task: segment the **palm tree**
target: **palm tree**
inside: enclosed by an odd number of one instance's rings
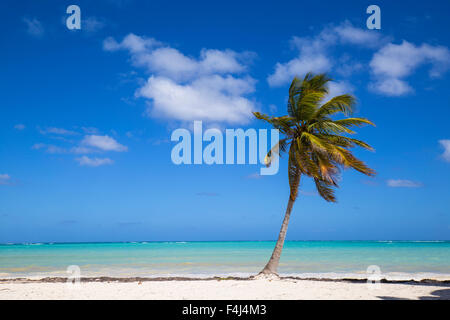
[[[374,125],[369,119],[349,117],[334,121],[333,116],[339,113],[349,116],[353,113],[356,98],[348,94],[338,95],[323,104],[323,100],[328,93],[328,82],[332,80],[325,74],[314,75],[309,73],[301,80],[295,77],[289,89],[289,98],[287,106],[288,115],[280,117],[272,117],[256,112],[252,113],[259,119],[264,120],[280,131],[284,136],[275,147],[270,150],[266,158],[266,165],[269,166],[275,154],[288,151],[288,171],[290,190],[289,201],[276,245],[270,259],[259,275],[276,274],[285,239],[290,216],[294,203],[297,197],[301,175],[313,178],[319,195],[328,202],[336,202],[333,188],[338,187],[338,177],[342,168],[352,168],[368,176],[373,176],[375,172],[351,153],[350,148],[357,146],[370,150],[374,150],[366,142],[342,135],[356,133],[349,129],[354,126],[359,127],[367,124]]]

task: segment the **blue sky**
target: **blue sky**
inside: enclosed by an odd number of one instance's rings
[[[286,112],[287,89],[293,76],[309,71],[328,72],[336,80],[330,89],[333,94],[352,92],[358,99],[357,115],[371,119],[378,126],[358,129],[358,137],[375,146],[376,152],[356,151],[378,174],[373,180],[349,170],[343,173],[337,204],[327,203],[315,194],[312,183],[305,178],[301,183],[301,192],[294,208],[287,240],[401,239],[450,239],[450,153],[449,110],[450,43],[448,23],[450,4],[446,1],[394,1],[378,1],[381,11],[381,30],[367,30],[366,25],[368,1],[260,1],[256,3],[240,1],[215,2],[211,1],[178,2],[121,0],[87,1],[2,1],[0,5],[1,72],[0,131],[0,242],[179,240],[239,240],[276,239],[289,195],[285,157],[276,176],[258,176],[260,165],[174,165],[171,161],[171,132],[176,128],[192,128],[192,120],[203,120],[206,125],[223,128],[267,128],[252,118],[251,110],[280,116]],[[82,30],[68,30],[65,25],[66,9],[72,3],[81,7]]]

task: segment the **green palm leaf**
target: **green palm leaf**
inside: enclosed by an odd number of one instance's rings
[[[286,137],[280,140],[278,144],[270,150],[266,158],[266,163],[270,165],[274,152],[281,153],[289,149],[288,167],[291,198],[295,199],[297,195],[298,184],[294,182],[300,179],[300,175],[304,174],[314,179],[318,192],[325,200],[334,202],[336,200],[332,189],[337,186],[338,176],[340,169],[351,168],[370,176],[374,175],[375,171],[370,168],[362,161],[358,159],[349,150],[357,146],[369,150],[374,149],[364,141],[348,137],[342,134],[356,134],[349,128],[367,125],[374,125],[370,120],[363,118],[349,117],[335,120],[330,117],[340,113],[346,116],[353,114],[356,99],[352,95],[346,94],[336,96],[322,104],[323,99],[328,93],[328,82],[332,80],[325,74],[314,75],[309,73],[302,79],[294,78],[289,88],[289,96],[287,106],[288,115],[279,117],[271,117],[254,111],[255,117],[265,121],[281,131]]]
[[[354,110],[354,107],[356,100],[353,96],[348,94],[345,94],[334,97],[324,104],[319,108],[314,116],[315,119],[320,119],[324,117],[333,115],[340,112],[347,116],[352,114]]]

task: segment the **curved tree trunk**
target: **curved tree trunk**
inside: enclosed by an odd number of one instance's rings
[[[270,259],[264,268],[259,274],[277,274],[277,270],[284,243],[289,222],[290,215],[294,204],[295,200],[290,196],[284,219],[281,228],[275,248]]]

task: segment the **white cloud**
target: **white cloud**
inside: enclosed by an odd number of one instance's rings
[[[370,62],[370,67],[375,80],[369,87],[376,92],[391,96],[401,96],[413,92],[412,88],[404,79],[409,76],[420,66],[426,64],[430,65],[429,76],[433,78],[440,76],[450,68],[450,52],[446,47],[424,44],[417,46],[404,40],[401,44],[389,43],[376,52]]]
[[[293,37],[291,41],[292,46],[298,50],[298,56],[295,58],[285,63],[277,63],[273,74],[269,75],[268,82],[270,86],[278,86],[283,85],[291,81],[294,76],[302,76],[308,72],[320,73],[330,71],[335,64],[329,52],[330,48],[337,45],[356,45],[371,48],[376,47],[385,41],[378,33],[363,29],[353,27],[350,22],[346,21],[338,26],[332,26],[324,28],[319,34],[314,37]],[[347,75],[360,69],[360,65],[356,63],[350,66],[346,66],[345,70],[340,66],[342,73],[346,73]]]
[[[145,52],[153,47],[162,44],[156,40],[152,38],[143,37],[137,36],[131,33],[130,32],[119,44],[114,38],[110,37],[106,38],[103,42],[103,46],[104,50],[109,51],[114,51],[122,49],[127,49],[133,53]]]
[[[53,145],[47,145],[47,147],[46,152],[52,154],[60,154],[68,152],[63,148]]]
[[[410,180],[394,179],[391,179],[387,180],[387,185],[391,187],[400,187],[415,188],[420,187],[423,185],[419,182],[412,181]]]
[[[349,77],[355,73],[363,70],[364,68],[363,64],[362,63],[355,60],[348,54],[343,54],[337,61],[336,69],[336,73],[340,75],[345,77]]]
[[[252,57],[249,52],[239,53],[229,50],[202,49],[198,58],[187,56],[175,48],[164,46],[158,41],[154,39],[129,34],[120,43],[112,38],[105,39],[103,46],[105,50],[110,51],[124,49],[129,51],[133,66],[142,67],[151,74],[147,82],[137,90],[136,95],[150,100],[149,107],[146,113],[153,117],[168,118],[181,121],[204,120],[218,123],[222,122],[233,123],[247,123],[251,117],[251,111],[255,110],[255,103],[245,96],[254,91],[255,80],[246,74],[247,70],[246,62]]]
[[[352,58],[348,53],[334,55],[333,49],[338,46],[353,45],[376,51],[368,64],[373,79],[368,86],[371,91],[388,96],[402,96],[414,92],[413,87],[405,80],[421,66],[425,65],[429,66],[429,77],[438,78],[450,69],[450,50],[443,46],[435,46],[425,43],[419,46],[405,41],[399,44],[390,43],[391,39],[383,36],[377,31],[353,27],[350,22],[347,21],[339,25],[326,27],[318,34],[313,37],[293,37],[291,41],[292,46],[298,51],[298,55],[289,61],[282,63],[276,63],[274,71],[267,79],[270,86],[279,86],[287,84],[296,76],[302,77],[308,72],[318,73],[334,71],[344,77],[348,77],[365,69],[364,64]]]
[[[327,101],[333,97],[344,94],[348,94],[353,92],[355,89],[349,82],[345,81],[332,81],[334,82],[329,82],[328,87],[329,92],[328,93],[324,98],[325,99],[322,100]]]
[[[32,149],[37,150],[41,149],[46,147],[46,144],[42,143],[37,143],[33,145],[32,148]]]
[[[37,19],[36,18],[30,19],[25,17],[25,18],[22,19],[25,24],[26,24],[28,33],[33,36],[40,37],[44,34],[44,29],[41,22]]]
[[[359,45],[367,47],[377,47],[381,42],[385,41],[378,32],[371,30],[364,29],[353,27],[350,22],[346,21],[340,25],[333,28],[333,31],[337,33],[338,36],[341,43],[346,44],[350,44]]]
[[[46,152],[50,154],[60,154],[69,153],[67,152],[69,151],[64,148],[58,146],[47,144],[41,143],[37,143],[32,146],[32,149],[37,150],[45,149],[45,153]]]
[[[128,148],[118,142],[113,138],[107,135],[89,134],[85,134],[82,138],[70,140],[60,136],[49,136],[53,139],[56,138],[63,141],[65,145],[60,146],[52,144],[42,143],[37,143],[32,146],[32,149],[37,150],[41,150],[49,154],[56,154],[69,155],[73,154],[81,156],[81,157],[74,159],[82,166],[90,166],[95,167],[103,165],[111,164],[115,161],[109,158],[88,157],[87,154],[111,152],[124,152],[128,150]],[[49,128],[40,131],[45,134],[50,133],[48,132],[59,134],[68,134],[69,131],[61,128]],[[91,127],[80,127],[86,133],[97,133],[98,129]],[[115,134],[114,130],[110,131]]]
[[[442,157],[445,161],[450,162],[450,140],[448,139],[444,140],[440,140],[439,142],[444,149],[444,154],[443,152]]]
[[[90,148],[89,148],[82,146],[75,146],[70,149],[70,153],[77,154],[86,154],[96,152],[96,151]]]
[[[98,150],[93,150],[95,149],[84,147],[86,146],[76,146],[69,148],[65,148],[58,146],[49,144],[41,143],[37,143],[32,146],[33,151],[34,150],[45,150],[46,153],[53,154],[84,154],[98,152]]]
[[[0,174],[0,185],[8,185],[10,182],[10,176],[7,174]]]
[[[224,78],[220,76],[211,76],[213,77],[201,78],[189,84],[181,85],[170,79],[161,77],[151,77],[146,84],[138,92],[139,95],[153,100],[153,104],[149,111],[151,116],[172,118],[185,121],[201,120],[214,121],[221,121],[229,123],[245,123],[249,120],[249,116],[254,107],[253,103],[236,93],[250,89],[251,83],[241,79],[237,79],[232,77]]]
[[[438,46],[431,46],[427,44],[423,44],[420,46],[415,46],[414,44],[404,41],[400,44],[389,43],[374,54],[372,61],[369,63],[375,75],[383,75],[394,78],[400,78],[410,75],[420,64],[427,63],[431,64],[430,76],[436,77],[447,71],[450,66],[450,53],[447,48]]]
[[[301,53],[299,57],[291,60],[286,63],[278,63],[276,64],[274,73],[268,77],[268,82],[270,86],[279,86],[289,82],[296,76],[300,76],[305,74],[309,72],[319,73],[328,71],[331,68],[332,64],[328,57],[322,54],[313,55],[305,54]]]
[[[103,19],[94,17],[93,16],[82,20],[81,23],[82,30],[85,30],[89,32],[96,32],[104,28],[106,25],[105,21]]]
[[[83,156],[75,160],[82,166],[87,166],[96,167],[104,165],[108,165],[113,164],[113,160],[112,160],[108,158],[90,158],[86,156]]]
[[[113,138],[106,135],[102,136],[98,135],[86,135],[82,141],[81,140],[81,145],[84,146],[97,148],[104,151],[114,151],[121,152],[126,151],[129,149],[127,147],[122,145],[119,143]]]
[[[363,64],[358,62],[353,62],[355,63],[345,63],[338,66],[337,65],[336,72],[339,74],[345,77],[348,77],[357,72],[361,71],[363,68]]]
[[[47,153],[52,154],[70,154],[83,155],[95,153],[112,152],[123,152],[128,150],[128,148],[118,142],[113,138],[107,135],[98,135],[99,130],[94,127],[79,127],[85,134],[80,140],[76,139],[67,139],[63,136],[71,135],[73,136],[80,135],[80,133],[62,128],[52,127],[41,129],[38,126],[38,130],[44,135],[51,134],[50,138],[60,140],[66,144],[61,146],[57,145],[44,143],[35,143],[31,148],[34,150],[42,150]],[[113,134],[116,132],[112,130]]]
[[[374,82],[369,84],[369,88],[371,90],[387,96],[402,96],[414,92],[413,88],[405,81],[399,79],[393,78],[389,78],[387,79],[379,79]]]
[[[25,125],[21,124],[16,124],[14,127],[15,129],[20,130],[24,130],[25,129]]]
[[[50,128],[43,129],[39,129],[39,131],[40,133],[45,135],[46,134],[66,135],[77,135],[78,133],[74,131],[70,130],[67,130],[63,128],[49,127]]]
[[[119,43],[110,37],[103,42],[103,46],[106,51],[115,51],[121,49],[127,49],[131,54],[133,65],[146,68],[149,72],[174,79],[181,80],[188,80],[203,75],[218,73],[238,73],[244,71],[245,67],[238,60],[245,57],[246,54],[239,54],[231,50],[226,50],[222,51],[218,50],[206,49],[201,50],[199,60],[185,55],[176,49],[166,46],[162,47],[162,43],[152,38],[142,37],[133,34],[129,34]]]

